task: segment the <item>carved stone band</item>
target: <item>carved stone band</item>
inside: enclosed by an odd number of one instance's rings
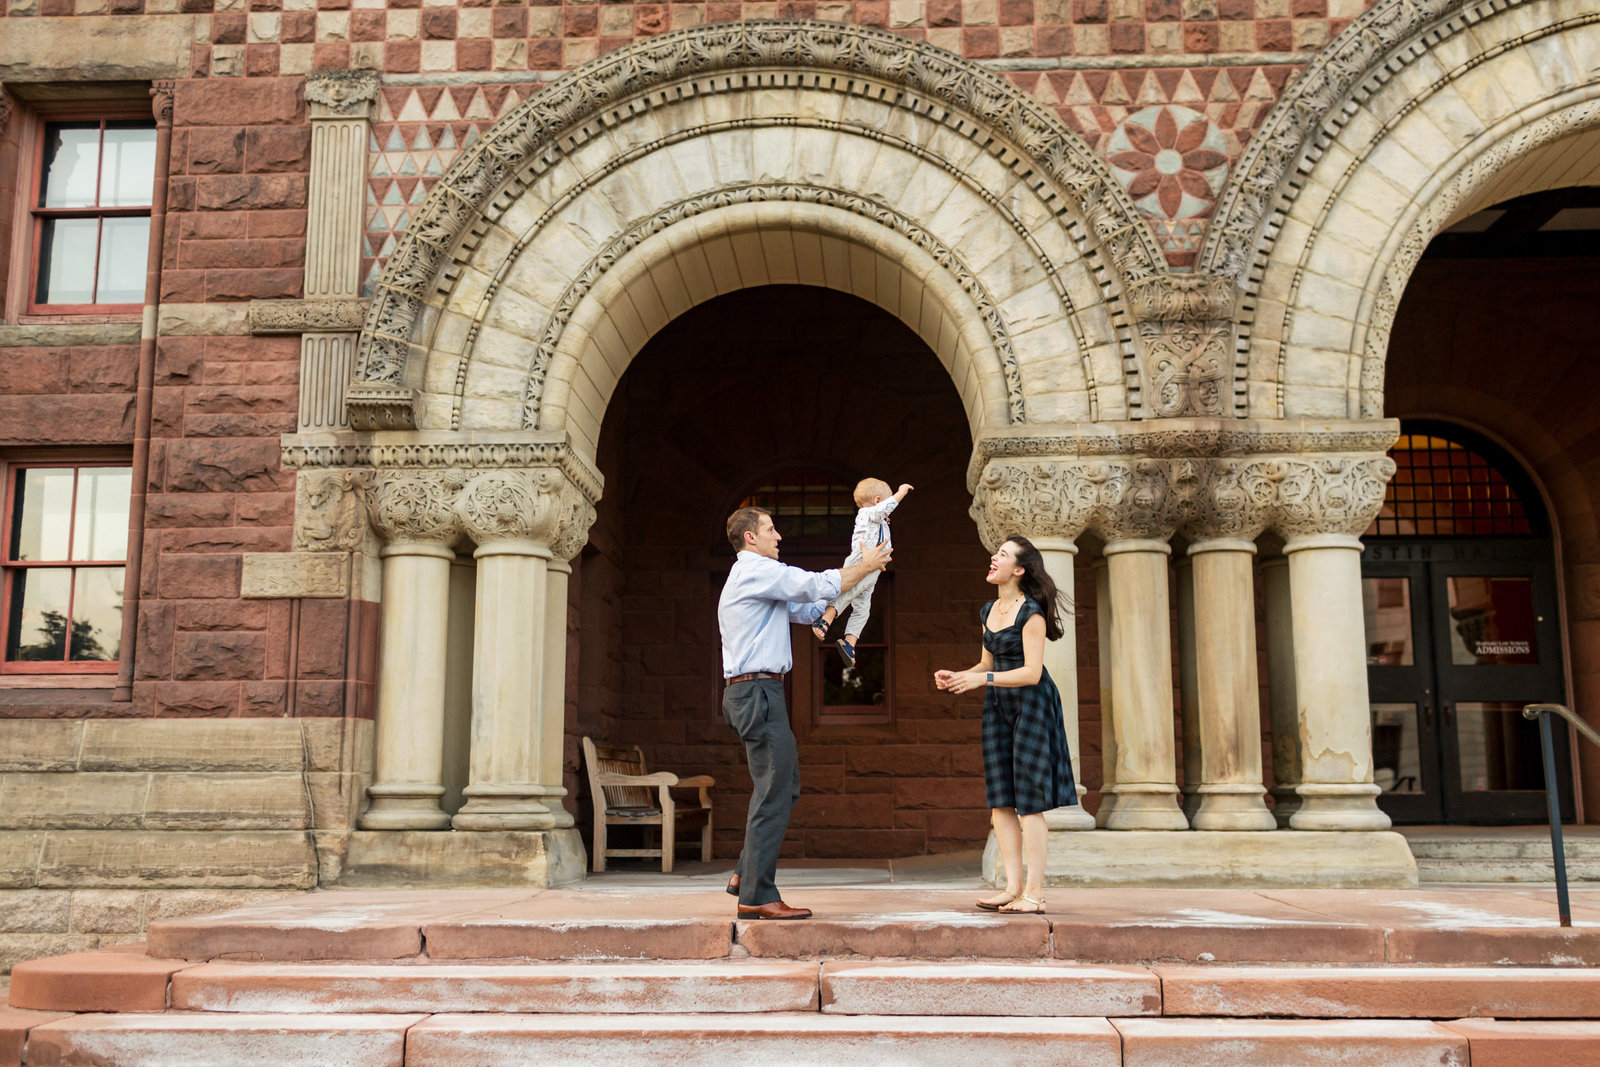
[[[321,299],[287,300],[251,300],[249,308],[249,325],[252,334],[287,334],[329,332],[353,332],[361,330],[370,302],[366,299]]]
[[[1198,458],[1164,459],[1125,457],[1086,460],[1068,457],[990,460],[982,469],[970,512],[986,545],[993,549],[1007,536],[1075,538],[1088,530],[1107,541],[1164,540],[1180,532],[1196,541],[1223,539],[1249,542],[1269,528],[1286,538],[1325,534],[1357,537],[1378,513],[1395,466],[1387,454],[1266,455],[1243,458]]]

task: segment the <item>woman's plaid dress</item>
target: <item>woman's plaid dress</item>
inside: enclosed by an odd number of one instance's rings
[[[1013,808],[1020,814],[1034,814],[1077,803],[1060,695],[1048,672],[1042,672],[1039,683],[1022,687],[987,687],[982,732],[987,802],[991,808]],[[999,632],[989,630],[987,620],[994,601],[982,608],[983,644],[993,658],[995,673],[1024,666],[1023,625],[1032,615],[1043,613],[1039,604],[1030,598],[1019,609],[1014,623]]]

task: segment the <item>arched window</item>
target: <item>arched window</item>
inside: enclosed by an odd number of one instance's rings
[[[738,507],[753,506],[765,508],[773,515],[774,523],[787,541],[830,542],[847,545],[856,510],[852,497],[853,487],[848,478],[824,469],[808,467],[790,467],[779,470],[753,486],[739,503]]]
[[[1543,511],[1514,460],[1489,443],[1457,427],[1440,424],[1408,423],[1389,454],[1398,467],[1387,489],[1383,507],[1363,536],[1370,537],[1495,537],[1540,536],[1548,533]]]

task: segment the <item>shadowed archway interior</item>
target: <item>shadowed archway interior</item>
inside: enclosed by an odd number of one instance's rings
[[[626,372],[606,414],[599,459],[608,487],[581,566],[579,679],[569,703],[568,787],[575,787],[577,737],[585,733],[637,739],[659,765],[716,777],[716,853],[732,857],[739,848],[749,785],[737,739],[720,718],[720,664],[714,598],[733,555],[721,532],[727,512],[751,486],[780,467],[812,466],[851,480],[868,475],[917,486],[895,517],[893,721],[874,725],[818,724],[803,673],[817,670],[822,649],[796,630],[791,716],[800,742],[803,793],[784,852],[798,857],[903,856],[981,846],[986,830],[979,737],[981,701],[951,701],[927,682],[933,666],[975,658],[985,555],[971,522],[963,479],[971,442],[959,396],[932,353],[904,324],[858,297],[801,285],[745,289],[694,308],[654,337]],[[817,568],[840,565],[844,541],[808,541],[792,529],[783,546],[784,560]]]

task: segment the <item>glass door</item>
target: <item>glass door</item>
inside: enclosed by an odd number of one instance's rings
[[[1362,564],[1375,782],[1381,787],[1380,806],[1398,823],[1509,823],[1541,821],[1545,811],[1543,771],[1537,724],[1520,717],[1524,704],[1564,700],[1553,569],[1536,542],[1474,540],[1369,544]],[[1570,764],[1565,733],[1558,730],[1556,759],[1565,817],[1571,814]]]
[[[1439,822],[1444,819],[1444,791],[1439,772],[1438,703],[1432,658],[1431,617],[1425,607],[1429,590],[1427,564],[1396,560],[1363,564],[1363,594],[1366,624],[1374,780],[1381,790],[1380,805],[1397,823]]]
[[[1431,569],[1441,753],[1447,812],[1453,822],[1536,822],[1545,817],[1544,780],[1538,725],[1520,715],[1525,704],[1564,700],[1553,575],[1547,563],[1514,557],[1513,546],[1501,545],[1492,559],[1455,559],[1434,563]],[[1566,808],[1571,809],[1566,730],[1558,729],[1556,761]]]

